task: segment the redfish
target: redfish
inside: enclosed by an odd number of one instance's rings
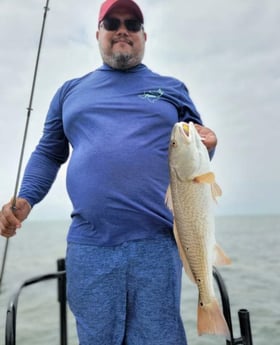
[[[219,334],[229,337],[230,333],[226,322],[215,295],[213,277],[213,265],[229,264],[230,260],[216,242],[215,237],[214,205],[216,197],[221,195],[221,188],[215,183],[215,175],[211,172],[209,154],[193,123],[178,122],[174,126],[171,134],[169,150],[169,160],[170,182],[166,196],[166,203],[174,215],[174,234],[179,252],[185,271],[192,281],[197,285],[198,291],[197,328],[199,335],[206,334]]]

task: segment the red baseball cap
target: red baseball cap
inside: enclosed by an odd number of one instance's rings
[[[100,23],[108,13],[111,10],[120,7],[124,8],[132,12],[141,22],[142,23],[144,23],[144,18],[141,10],[139,6],[132,0],[106,0],[101,6],[99,14],[98,21]]]

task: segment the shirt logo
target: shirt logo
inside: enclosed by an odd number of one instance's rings
[[[162,97],[164,93],[162,89],[160,88],[157,90],[152,90],[146,91],[141,95],[138,96],[141,98],[147,100],[151,103],[155,103],[156,102]]]

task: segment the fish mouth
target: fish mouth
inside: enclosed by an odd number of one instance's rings
[[[179,129],[178,127],[181,136],[189,142],[191,141],[191,124],[189,124],[185,122],[180,122],[178,125]]]
[[[182,127],[184,131],[188,136],[189,133],[189,128],[190,128],[188,124],[184,122],[183,124],[182,122]]]
[[[194,137],[193,128],[193,123],[179,122],[177,122],[174,126],[171,135],[173,146],[179,142],[181,141],[183,143],[188,145],[192,142]]]

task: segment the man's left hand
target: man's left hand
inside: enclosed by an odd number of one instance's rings
[[[216,147],[217,143],[217,138],[215,133],[210,129],[206,127],[196,124],[195,125],[195,126],[202,140],[202,141],[208,150],[209,151],[210,151]]]

